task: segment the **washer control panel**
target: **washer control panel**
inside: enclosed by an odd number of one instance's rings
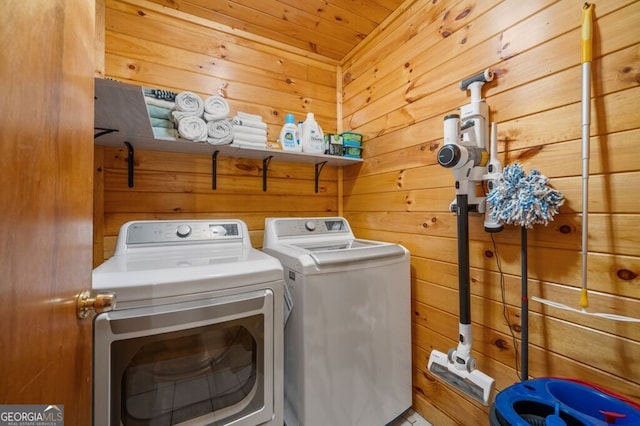
[[[172,243],[209,242],[223,240],[235,240],[242,239],[241,230],[239,224],[231,222],[227,223],[213,222],[201,221],[203,222],[189,222],[168,221],[164,222],[138,222],[132,223],[127,227],[126,245],[142,245]]]
[[[331,217],[327,218],[295,219],[284,219],[276,221],[276,231],[278,237],[295,236],[300,236],[336,234],[350,235],[351,232],[346,220],[342,218],[336,218]]]

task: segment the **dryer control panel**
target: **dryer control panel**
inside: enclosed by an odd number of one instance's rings
[[[193,221],[149,221],[129,222],[121,228],[118,244],[123,240],[125,248],[143,247],[182,244],[186,245],[207,243],[216,244],[228,241],[243,242],[245,235],[245,228],[240,222],[230,221],[218,221],[197,220]]]

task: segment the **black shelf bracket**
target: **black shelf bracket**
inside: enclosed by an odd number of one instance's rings
[[[219,153],[219,150],[215,150],[212,155],[212,189],[215,190],[217,189],[217,157]]]
[[[327,161],[322,161],[324,162],[316,163],[315,166],[315,193],[318,193],[319,189],[319,177],[324,167],[327,163]]]
[[[94,128],[94,131],[99,131],[96,133],[94,133],[94,141],[101,136],[115,132],[117,132],[119,131],[115,129],[101,128]]]
[[[134,149],[131,143],[125,141],[124,144],[126,145],[128,152],[128,186],[129,188],[133,188],[134,184]]]
[[[263,183],[263,192],[267,192],[267,184],[268,168],[273,156],[269,156],[263,159],[263,173],[262,177]]]

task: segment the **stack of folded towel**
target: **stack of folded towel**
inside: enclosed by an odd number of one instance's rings
[[[204,108],[203,102],[199,95],[189,91],[185,91],[180,93],[176,96],[174,109],[171,114],[171,118],[178,130],[180,137],[196,142],[206,142],[207,138],[207,127],[203,118]]]
[[[197,94],[187,91],[181,93],[176,96],[174,109],[171,113],[171,119],[177,127],[180,137],[196,142],[206,142],[213,145],[228,144],[232,142],[233,138],[233,128],[228,118],[228,104],[226,100],[219,96],[212,96],[203,101]]]
[[[238,112],[232,120],[233,126],[233,144],[243,147],[252,148],[266,148],[267,142],[267,124],[263,122],[261,116],[242,112]]]
[[[143,88],[144,99],[150,119],[154,136],[158,138],[178,138],[178,133],[171,120],[171,113],[175,107],[175,103],[176,93],[163,90]]]
[[[208,143],[214,145],[229,144],[233,141],[234,131],[232,124],[228,117],[229,113],[229,105],[225,98],[217,95],[213,95],[204,100],[204,118],[207,125]]]

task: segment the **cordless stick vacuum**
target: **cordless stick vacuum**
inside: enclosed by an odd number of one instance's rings
[[[496,140],[496,127],[492,125],[491,158],[487,149],[489,137],[488,115],[489,110],[481,95],[481,89],[484,84],[493,80],[493,72],[488,69],[483,72],[463,80],[460,84],[460,90],[470,90],[472,102],[460,108],[460,114],[447,115],[444,119],[444,143],[437,155],[439,164],[452,170],[455,178],[456,198],[450,205],[450,210],[457,215],[459,285],[459,342],[457,348],[453,348],[446,354],[435,350],[431,352],[428,364],[429,371],[437,377],[468,395],[486,406],[490,404],[494,386],[494,379],[476,369],[476,360],[471,356],[472,344],[472,332],[470,306],[469,244],[468,213],[472,211],[485,214],[484,228],[488,232],[498,232],[502,230],[502,225],[492,220],[483,192],[477,187],[487,180],[490,189],[501,174],[501,165],[497,158]]]

